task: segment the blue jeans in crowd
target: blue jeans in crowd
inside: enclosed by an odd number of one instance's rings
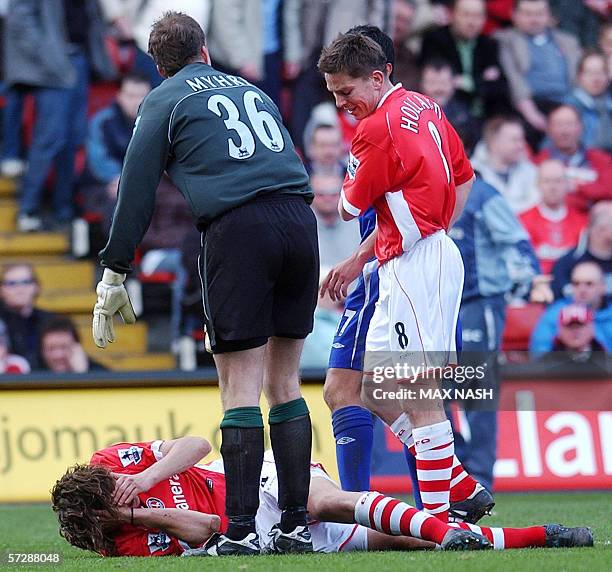
[[[25,93],[19,90],[13,88],[3,89],[5,97],[5,106],[2,112],[2,160],[10,159],[15,160],[21,158],[21,135],[22,119]]]
[[[34,97],[36,114],[32,142],[28,155],[28,167],[22,181],[22,190],[20,206],[20,215],[39,216],[44,183],[52,167],[55,166],[55,180],[53,192],[53,203],[56,221],[60,223],[71,221],[74,213],[73,198],[74,166],[77,149],[84,141],[87,131],[87,112],[89,77],[89,65],[84,53],[75,53],[70,57],[77,76],[76,85],[67,89],[45,88],[33,88],[32,93]]]

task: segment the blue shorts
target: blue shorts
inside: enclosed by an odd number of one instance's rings
[[[363,371],[363,362],[367,332],[372,318],[379,293],[378,261],[374,259],[365,264],[356,287],[345,300],[345,309],[337,329],[331,349],[328,367]],[[462,348],[462,331],[460,319],[458,317],[456,331],[456,348],[459,355]]]
[[[378,260],[374,259],[365,264],[359,279],[356,288],[350,293],[345,302],[345,309],[332,344],[328,368],[334,368],[351,369],[359,371],[363,371],[363,362],[367,332],[379,294]]]

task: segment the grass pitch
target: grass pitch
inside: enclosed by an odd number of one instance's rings
[[[407,570],[417,572],[472,572],[506,570],[523,572],[552,570],[557,571],[585,571],[594,572],[612,570],[612,524],[610,516],[612,493],[559,493],[551,494],[497,495],[495,513],[482,521],[482,525],[519,526],[559,522],[569,526],[588,525],[593,528],[596,543],[593,549],[531,549],[502,551],[445,553],[439,552],[384,552],[289,556],[265,556],[253,558],[186,559],[174,558],[120,558],[104,559],[71,547],[58,535],[55,517],[50,508],[44,505],[0,505],[0,553],[7,549],[13,552],[59,552],[63,559],[62,565],[52,567],[61,570],[96,570],[109,569],[132,570],[193,570],[221,572],[272,572],[278,570],[292,572],[323,572],[329,570],[336,572],[397,572]],[[0,565],[2,569],[41,570],[51,566]]]

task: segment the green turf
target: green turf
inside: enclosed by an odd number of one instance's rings
[[[590,525],[593,529],[597,543],[593,549],[533,549],[478,553],[405,552],[365,553],[246,558],[200,559],[154,558],[122,558],[104,559],[72,548],[58,536],[54,515],[48,507],[41,505],[0,505],[0,551],[7,549],[23,552],[60,552],[63,558],[60,570],[116,569],[125,570],[192,570],[267,572],[278,570],[323,572],[329,570],[336,572],[399,571],[428,572],[472,572],[506,570],[522,572],[551,570],[558,571],[595,571],[612,570],[612,554],[609,543],[612,536],[610,513],[612,493],[575,493],[498,495],[495,513],[481,524],[523,526],[552,522],[559,522],[569,525]],[[28,568],[19,565],[20,570],[49,568],[40,566]]]

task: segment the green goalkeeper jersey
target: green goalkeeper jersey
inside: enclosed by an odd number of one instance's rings
[[[141,105],[125,158],[120,180],[118,199],[107,245],[99,254],[102,265],[122,273],[129,272],[135,251],[149,226],[154,209],[156,189],[162,174],[165,170],[187,201],[199,229],[203,229],[214,219],[230,209],[252,200],[258,195],[275,193],[301,195],[310,202],[313,197],[307,174],[284,125],[277,107],[265,93],[242,78],[222,73],[201,61],[186,66],[151,92]]]

